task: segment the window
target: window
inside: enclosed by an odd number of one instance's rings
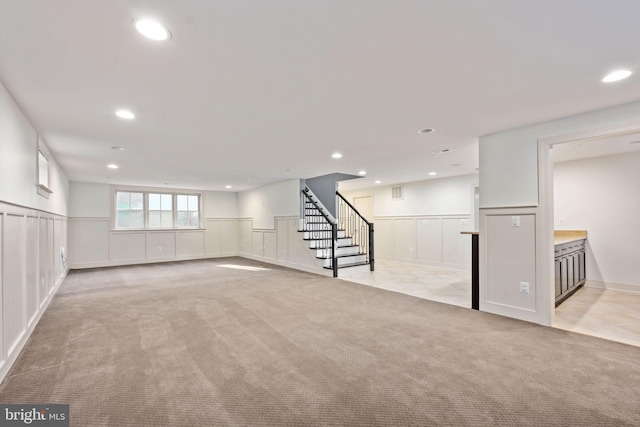
[[[144,202],[143,193],[135,192],[117,192],[116,223],[116,228],[144,228]]]
[[[38,156],[38,184],[43,186],[49,189],[49,163],[48,159],[44,153],[39,149]]]
[[[179,194],[148,192],[138,192],[116,191],[115,228],[120,229],[151,229],[184,228],[196,228],[200,226],[200,194]]]
[[[164,194],[148,193],[148,228],[170,228],[174,227],[173,220],[173,195],[169,194]]]
[[[198,201],[199,197],[195,195],[177,195],[177,227],[197,227],[199,224],[199,205]]]
[[[52,192],[49,188],[50,185],[49,180],[49,160],[47,156],[42,149],[39,148],[37,156],[37,181],[36,190],[39,195],[48,199]]]

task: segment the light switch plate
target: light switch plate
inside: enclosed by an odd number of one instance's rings
[[[512,216],[511,219],[511,226],[514,227],[519,227],[520,225],[520,216]]]
[[[527,282],[520,282],[520,292],[522,293],[529,294],[529,283]]]

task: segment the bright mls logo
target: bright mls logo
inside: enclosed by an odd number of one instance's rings
[[[31,426],[48,427],[69,427],[69,405],[63,404],[38,405],[0,404],[0,426],[23,426],[27,425]]]

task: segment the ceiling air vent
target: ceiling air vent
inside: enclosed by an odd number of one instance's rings
[[[398,186],[393,186],[391,189],[392,200],[402,200],[403,198],[403,185],[396,185]]]

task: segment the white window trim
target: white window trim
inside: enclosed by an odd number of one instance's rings
[[[50,188],[51,182],[51,175],[50,171],[51,165],[50,157],[47,151],[40,142],[40,138],[38,135],[38,141],[36,153],[36,190],[37,194],[47,199],[49,199],[52,192]],[[46,175],[46,185],[41,182],[41,157],[45,159],[47,168]]]

